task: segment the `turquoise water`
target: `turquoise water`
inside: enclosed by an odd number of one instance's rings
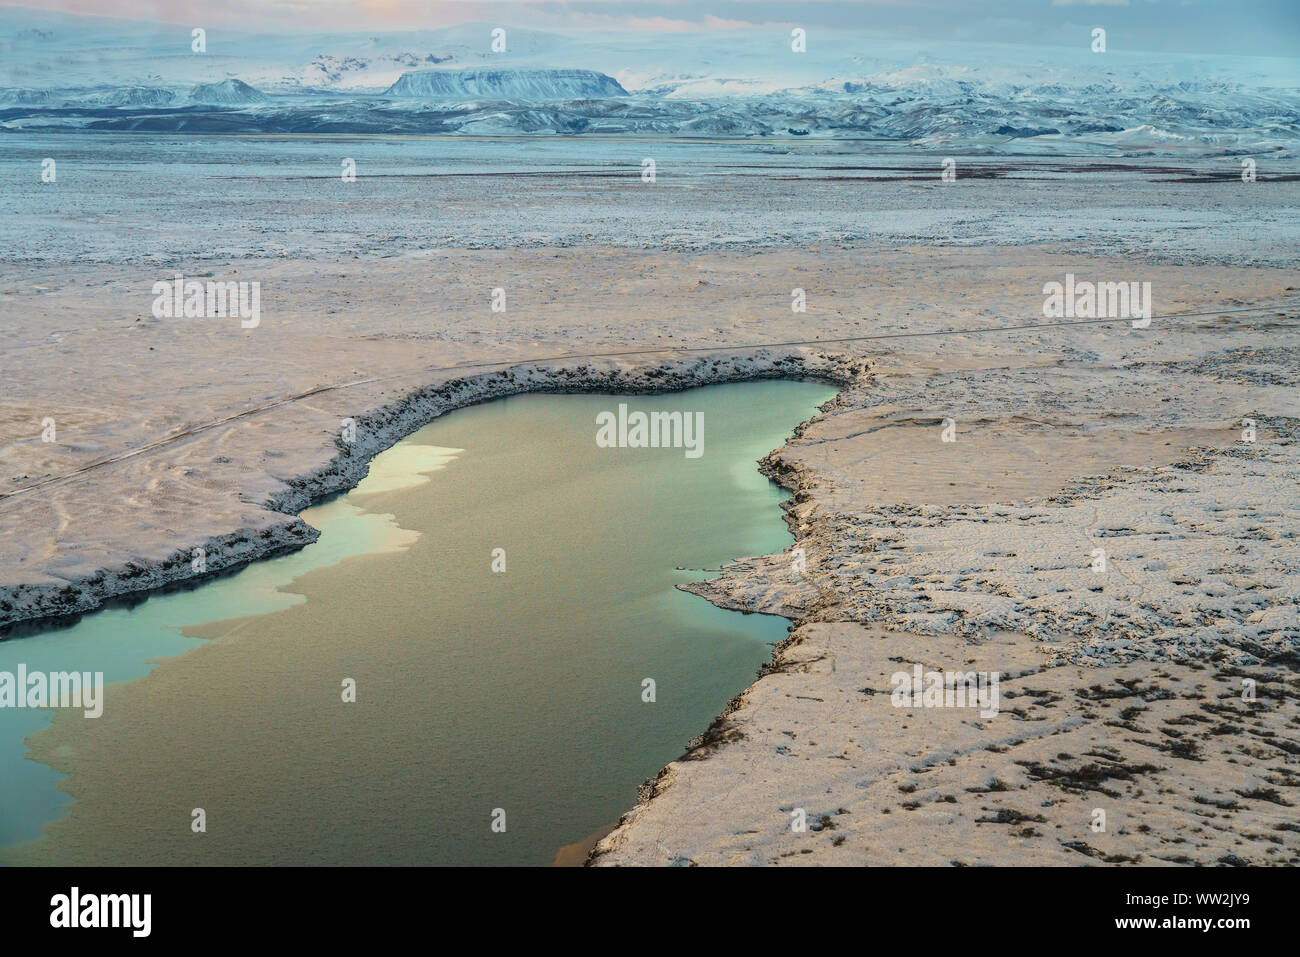
[[[105,716],[90,722],[71,712],[22,743],[50,720],[50,712],[0,711],[0,845],[30,842],[19,859],[41,863],[549,863],[558,848],[611,823],[634,802],[636,785],[673,759],[753,677],[787,629],[785,619],[725,611],[673,587],[733,558],[779,551],[791,543],[777,506],[785,494],[756,471],[756,460],[778,445],[834,391],[809,383],[763,382],[710,387],[659,397],[521,396],[443,416],[377,458],[361,487],[302,516],[322,532],[319,541],[290,556],[260,562],[226,579],[87,617],[72,627],[0,644],[0,669],[105,671]],[[691,459],[678,449],[599,448],[595,416],[619,405],[703,415],[704,455]],[[201,841],[185,826],[192,806],[204,806],[215,823]],[[357,681],[357,702],[339,702],[343,677]],[[505,833],[488,826],[497,807],[506,812]],[[656,702],[642,700],[646,677],[656,682]],[[492,571],[496,548],[505,550],[506,571]],[[28,758],[28,748],[69,775]]]
[[[125,682],[148,675],[158,659],[178,655],[202,643],[200,638],[184,636],[182,629],[231,616],[265,614],[303,602],[303,596],[280,590],[309,570],[383,548],[397,530],[389,516],[369,514],[341,499],[310,510],[309,522],[324,532],[318,541],[293,554],[257,562],[232,575],[194,589],[155,596],[132,608],[113,607],[86,617],[73,625],[0,643],[0,671],[14,672],[24,662],[29,672],[74,671],[103,672],[105,683]],[[53,711],[0,708],[0,847],[37,838],[43,824],[60,816],[70,798],[56,788],[63,776],[45,765],[28,759],[25,738],[32,732],[49,725]]]

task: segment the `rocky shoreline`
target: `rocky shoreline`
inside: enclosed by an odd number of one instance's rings
[[[94,611],[110,601],[127,598],[141,600],[152,592],[179,585],[197,584],[252,562],[302,547],[316,540],[319,533],[296,516],[304,509],[331,496],[350,490],[365,476],[372,458],[440,415],[475,404],[524,393],[598,393],[647,395],[679,391],[706,385],[772,378],[808,378],[845,385],[866,369],[865,363],[851,357],[761,350],[751,355],[713,355],[634,366],[589,362],[571,366],[518,366],[423,387],[394,402],[355,416],[355,439],[347,443],[339,439],[332,459],[284,483],[284,488],[260,504],[267,514],[264,524],[194,541],[160,557],[138,558],[59,583],[31,584],[19,583],[0,586],[0,636],[20,625],[28,630]],[[193,549],[203,549],[205,570],[197,572],[192,561]]]
[[[638,803],[589,854],[588,865],[1158,863],[1293,864],[1300,860],[1300,840],[1291,815],[1300,797],[1300,570],[1295,561],[1300,422],[1268,411],[1288,408],[1276,386],[1300,381],[1294,350],[1236,349],[1162,364],[1166,390],[1190,396],[1211,381],[1244,387],[1209,431],[1181,431],[1210,410],[1173,420],[1143,386],[1091,413],[1109,422],[1126,403],[1136,428],[1118,460],[1079,456],[1055,476],[1028,476],[1037,488],[953,494],[931,485],[930,505],[914,494],[847,495],[848,474],[812,465],[842,435],[873,435],[881,452],[892,429],[909,433],[908,446],[941,455],[936,421],[897,413],[898,388],[883,373],[871,377],[871,399],[840,393],[841,415],[855,427],[833,428],[835,415],[819,417],[760,467],[794,492],[786,513],[796,540],[788,553],[733,562],[716,578],[679,587],[728,608],[785,615],[794,625],[770,664],[675,761],[640,788]],[[1003,674],[1003,712],[996,716],[891,707],[889,674],[913,666]],[[1033,402],[998,409],[999,391],[986,385],[962,419],[1004,454],[1042,426]],[[1061,396],[1053,394],[1054,433],[1076,430],[1106,444],[1086,420],[1090,387],[1069,395],[1073,425],[1063,428]],[[1171,436],[1158,446],[1135,443],[1149,429]],[[811,826],[792,831],[790,814],[804,811]],[[1091,566],[1103,545],[1109,574]],[[795,551],[804,554],[807,572],[791,570]],[[1136,380],[1142,365],[1115,367]]]

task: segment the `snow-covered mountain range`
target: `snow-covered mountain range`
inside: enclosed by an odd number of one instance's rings
[[[906,40],[854,30],[810,31],[805,52],[795,52],[788,28],[687,33],[547,33],[505,26],[504,50],[494,49],[492,24],[463,24],[449,29],[373,35],[235,35],[215,29],[204,33],[201,53],[189,28],[1,8],[0,13],[0,131],[60,128],[208,132],[546,134],[628,134],[727,137],[799,136],[876,139],[941,150],[1195,154],[1271,152],[1294,155],[1300,146],[1300,67],[1278,58],[1182,56],[1113,49],[1094,54],[1087,34],[1069,48]]]

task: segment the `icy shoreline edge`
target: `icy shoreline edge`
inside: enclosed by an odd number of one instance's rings
[[[0,632],[52,626],[99,609],[116,600],[143,599],[160,590],[198,584],[258,560],[298,549],[316,540],[320,533],[297,516],[309,506],[355,487],[367,473],[372,458],[441,415],[482,402],[527,393],[607,393],[619,395],[649,395],[683,391],[708,385],[778,378],[816,380],[844,386],[866,370],[863,360],[845,356],[762,350],[747,357],[728,353],[665,360],[629,367],[589,361],[574,365],[515,365],[503,370],[426,385],[393,402],[355,416],[356,438],[351,444],[336,443],[337,454],[324,464],[285,483],[284,489],[260,504],[263,510],[284,515],[286,520],[258,530],[243,528],[191,542],[159,560],[125,556],[120,563],[65,582],[17,583],[0,588]],[[205,550],[205,571],[196,573],[190,558],[195,547]]]

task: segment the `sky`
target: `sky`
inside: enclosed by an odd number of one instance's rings
[[[1300,0],[879,0],[129,0],[127,0],[40,0],[40,10],[180,24],[229,27],[252,32],[293,32],[308,24],[312,32],[425,29],[473,21],[539,29],[629,29],[665,32],[695,30],[725,31],[765,25],[803,26],[807,29],[856,27],[920,39],[990,41],[1052,46],[1074,43],[1081,29],[1106,28],[1111,49],[1242,55],[1300,56]],[[0,0],[0,6],[36,6],[30,1]]]

